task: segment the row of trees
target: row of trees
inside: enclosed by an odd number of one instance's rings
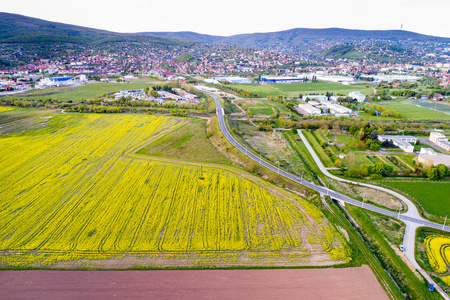
[[[347,176],[353,178],[364,178],[370,176],[371,179],[380,179],[390,174],[394,171],[393,167],[387,164],[383,163],[380,163],[382,162],[371,165],[364,165],[359,168],[355,167],[348,169],[346,173]]]

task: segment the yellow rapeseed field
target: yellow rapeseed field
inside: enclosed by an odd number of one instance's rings
[[[426,237],[424,242],[426,246],[426,250],[429,262],[435,272],[440,273],[444,273],[448,271],[449,262],[450,254],[450,238],[435,235],[431,235]]]
[[[15,109],[11,107],[8,107],[0,106],[0,113],[10,111]]]
[[[171,130],[176,130],[179,120],[174,118],[139,115],[54,114],[45,128],[0,137],[0,263],[4,267],[53,265],[63,262],[82,260],[87,261],[136,257],[139,266],[206,265],[228,262],[232,265],[256,264],[261,262],[297,265],[325,265],[349,260],[349,249],[342,237],[315,206],[259,179],[232,167],[204,164],[201,171],[199,164],[135,155],[137,150]],[[184,262],[193,257],[193,264]],[[132,262],[125,267],[137,265]]]

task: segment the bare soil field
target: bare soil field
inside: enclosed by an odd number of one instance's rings
[[[0,271],[0,299],[144,299],[289,299],[389,299],[368,266],[359,267],[336,269],[293,269],[249,270],[176,270],[154,271],[42,271],[38,270],[22,271]]]

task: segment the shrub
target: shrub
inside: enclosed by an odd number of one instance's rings
[[[379,174],[371,174],[369,177],[370,179],[375,180],[383,179],[383,176]]]

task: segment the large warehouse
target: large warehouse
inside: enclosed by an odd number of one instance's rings
[[[278,76],[261,76],[261,80],[262,82],[273,83],[301,83],[303,82],[303,78],[296,77]]]

